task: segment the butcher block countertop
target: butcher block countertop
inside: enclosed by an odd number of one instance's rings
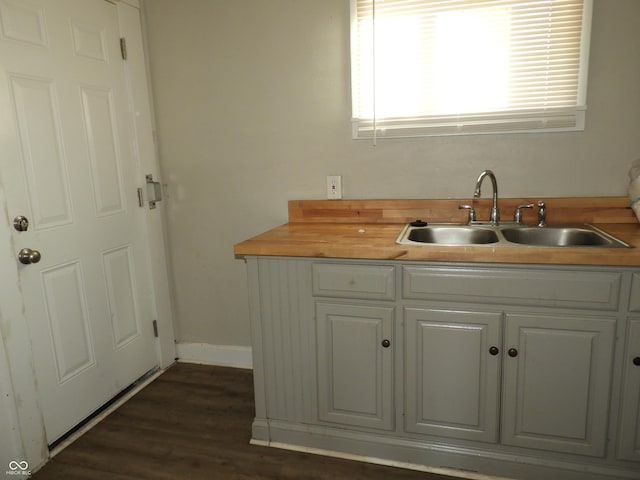
[[[392,200],[299,200],[289,201],[289,222],[233,246],[236,257],[259,255],[277,256],[393,260],[460,262],[633,266],[640,266],[640,226],[626,197],[585,197],[581,198],[507,198],[499,200],[502,221],[512,220],[515,206],[543,200],[547,206],[547,221],[548,225],[590,223],[623,240],[635,248],[561,247],[538,247],[513,244],[458,246],[432,245],[401,245],[394,243],[406,223],[419,219],[432,223],[465,223],[467,212],[458,210],[459,204],[471,204],[476,208],[478,221],[488,219],[492,199],[414,199]],[[524,223],[536,225],[537,209],[524,209]]]

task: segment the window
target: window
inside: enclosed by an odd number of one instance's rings
[[[544,131],[584,130],[587,67],[592,0],[352,0],[352,89],[354,138],[369,138]]]

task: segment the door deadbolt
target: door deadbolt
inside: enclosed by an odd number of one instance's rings
[[[21,215],[14,217],[13,224],[15,230],[22,232],[27,231],[29,226],[29,222],[27,218]]]
[[[38,263],[41,259],[41,255],[39,251],[26,248],[24,248],[19,251],[18,258],[21,263],[26,265],[34,263]]]

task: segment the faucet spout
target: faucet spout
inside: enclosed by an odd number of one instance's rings
[[[476,183],[474,194],[476,198],[481,196],[481,186],[485,178],[489,177],[491,181],[493,190],[493,203],[490,216],[490,221],[492,225],[498,225],[500,220],[500,215],[498,207],[498,190],[497,181],[494,173],[490,170],[484,170],[479,176]]]

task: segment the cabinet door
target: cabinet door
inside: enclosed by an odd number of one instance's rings
[[[624,360],[624,368],[622,408],[620,427],[618,455],[620,459],[640,461],[640,319],[635,319],[630,321]]]
[[[316,309],[318,399],[318,420],[348,425],[387,430],[393,429],[393,385],[392,381],[393,367],[393,325],[394,311],[393,307],[386,307],[318,302]]]
[[[498,423],[501,332],[502,314],[405,308],[405,430],[418,433],[492,442],[497,442]]]
[[[606,443],[612,360],[615,335],[615,319],[586,317],[513,314],[506,317],[504,369],[502,440],[504,444],[597,456],[604,456]]]

